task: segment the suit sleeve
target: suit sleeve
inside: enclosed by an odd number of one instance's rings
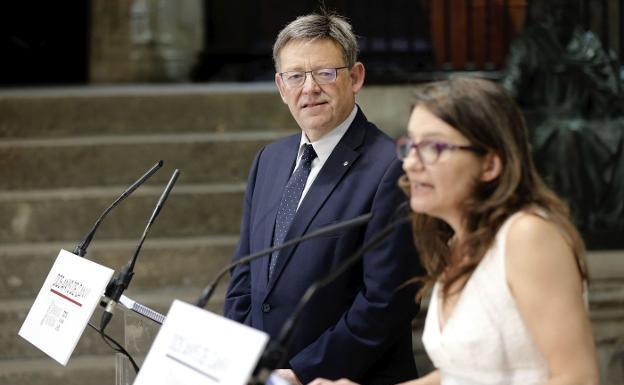
[[[234,268],[231,272],[230,283],[226,294],[224,306],[224,316],[235,321],[242,323],[249,324],[249,317],[251,305],[250,269],[249,264],[243,264]],[[263,149],[258,152],[250,170],[244,200],[240,229],[240,238],[234,253],[233,261],[250,254],[250,240],[251,210],[253,194],[260,159]]]
[[[419,264],[409,223],[401,226],[380,246],[364,255],[362,263],[363,287],[356,296],[351,306],[342,316],[334,326],[326,330],[320,337],[297,354],[288,362],[302,383],[307,383],[317,377],[333,379],[345,377],[358,381],[398,338],[405,338],[405,333],[399,332],[408,330],[418,309],[414,299],[416,289],[414,285],[402,290],[397,290],[402,284],[419,273]],[[364,243],[371,239],[392,220],[397,208],[406,201],[406,196],[396,184],[402,172],[400,161],[394,159],[386,171],[373,198],[372,209],[374,215],[365,232]]]

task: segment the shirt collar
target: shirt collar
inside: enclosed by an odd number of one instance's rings
[[[342,123],[315,142],[310,143],[304,132],[302,132],[301,137],[298,157],[302,154],[304,144],[311,144],[313,147],[321,164],[324,164],[331,154],[333,150],[340,140],[344,135],[352,123],[356,116],[358,107],[354,105],[353,109],[347,118]]]

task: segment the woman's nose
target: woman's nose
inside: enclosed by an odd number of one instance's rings
[[[424,168],[416,149],[411,148],[407,155],[403,160],[403,168],[405,172],[419,170]]]

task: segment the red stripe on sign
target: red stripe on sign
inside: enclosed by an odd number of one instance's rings
[[[50,289],[51,292],[73,303],[81,307],[82,307],[82,304],[75,300],[53,289]]]

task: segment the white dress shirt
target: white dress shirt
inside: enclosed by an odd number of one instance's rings
[[[357,111],[357,106],[354,106],[353,110],[346,119],[346,120],[316,141],[311,143],[308,139],[304,132],[302,132],[297,159],[293,173],[299,165],[303,152],[303,144],[311,144],[316,152],[317,156],[311,163],[311,170],[308,177],[303,191],[297,207],[298,208],[318,174],[338,143],[344,135],[355,118]]]

